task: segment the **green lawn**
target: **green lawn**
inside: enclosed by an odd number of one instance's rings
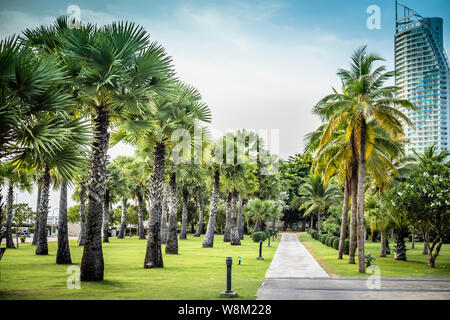
[[[437,259],[435,268],[429,268],[427,264],[427,256],[422,254],[423,242],[416,243],[415,248],[411,250],[411,243],[407,244],[407,261],[400,261],[394,260],[393,255],[394,242],[390,239],[391,254],[383,258],[379,257],[380,243],[366,242],[365,249],[366,253],[369,252],[377,258],[372,264],[375,264],[380,268],[381,276],[405,276],[428,277],[450,277],[450,244],[444,244]],[[331,276],[369,276],[369,273],[363,274],[357,272],[357,265],[348,264],[348,255],[344,255],[343,260],[337,260],[337,250],[329,247],[314,239],[308,233],[303,233],[298,235],[300,240],[319,263]]]
[[[230,255],[233,259],[232,276],[232,289],[238,293],[237,299],[254,299],[257,289],[261,285],[266,271],[271,262],[279,240],[272,242],[272,247],[266,247],[267,242],[263,244],[264,262],[256,259],[259,253],[259,243],[255,243],[246,234],[241,246],[232,246],[223,242],[223,236],[216,236],[213,248],[202,248],[203,235],[200,239],[188,234],[188,240],[179,240],[179,255],[163,255],[165,268],[144,270],[143,265],[147,241],[135,237],[123,239],[111,238],[111,242],[103,244],[105,267],[104,281],[96,283],[81,283],[81,289],[67,289],[66,282],[68,278],[67,265],[55,265],[56,242],[49,242],[49,256],[38,256],[34,254],[35,247],[30,244],[22,244],[20,249],[8,249],[0,262],[0,299],[182,299],[220,299],[220,292],[226,288],[226,271],[225,258]],[[80,266],[82,249],[72,240],[70,244],[73,264]],[[238,256],[242,256],[242,264],[238,266]]]

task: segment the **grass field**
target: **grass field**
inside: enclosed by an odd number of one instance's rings
[[[393,259],[393,253],[394,243],[390,239],[391,254],[384,258],[379,257],[380,243],[366,242],[365,249],[365,253],[369,252],[377,258],[373,263],[379,267],[381,272],[381,276],[404,276],[427,277],[450,277],[450,244],[444,244],[437,259],[435,268],[429,268],[427,264],[427,256],[422,254],[423,244],[420,242],[415,244],[415,248],[411,250],[411,243],[407,243],[407,261],[398,261]],[[343,260],[337,260],[337,250],[329,247],[314,239],[308,233],[303,233],[298,235],[300,240],[319,263],[331,276],[369,276],[369,273],[363,274],[357,272],[357,265],[348,264],[348,255],[344,255]]]
[[[279,240],[272,242],[272,247],[266,247],[267,243],[263,244],[264,262],[256,259],[259,253],[259,243],[255,243],[246,234],[241,246],[232,246],[223,242],[223,236],[216,236],[213,248],[202,248],[203,235],[200,239],[188,234],[188,240],[179,240],[179,255],[163,255],[164,268],[156,269],[144,269],[143,265],[147,240],[140,240],[136,237],[123,239],[111,238],[109,243],[103,244],[105,267],[104,281],[95,283],[81,283],[81,289],[68,289],[66,283],[69,276],[67,272],[68,266],[55,264],[57,243],[49,241],[49,256],[38,256],[34,254],[35,247],[30,244],[22,244],[20,249],[8,249],[0,262],[0,299],[182,299],[198,299],[202,300],[220,299],[220,292],[226,289],[226,270],[225,259],[228,255],[233,258],[232,275],[232,289],[238,293],[237,299],[254,299],[256,292],[263,280],[266,271],[271,262]],[[70,246],[73,264],[80,266],[83,248],[77,245],[75,241],[70,241]],[[238,256],[242,256],[242,264],[238,265]]]

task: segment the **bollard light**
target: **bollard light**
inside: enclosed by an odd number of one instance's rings
[[[259,251],[259,257],[256,258],[259,260],[264,260],[264,258],[262,256],[262,240],[259,241],[260,246]]]
[[[239,256],[239,265],[241,265],[241,256]]]
[[[226,291],[221,292],[221,296],[226,297],[235,297],[237,294],[231,290],[231,275],[232,259],[231,257],[227,257],[226,259],[227,275],[227,280]]]
[[[270,236],[268,236],[268,243],[267,247],[271,247],[270,242]]]

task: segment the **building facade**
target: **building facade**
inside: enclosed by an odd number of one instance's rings
[[[411,155],[414,151],[421,153],[429,146],[436,145],[437,150],[450,149],[450,128],[449,124],[450,108],[450,80],[449,63],[443,45],[443,18],[424,18],[413,10],[402,5],[396,4],[395,60],[396,78],[396,85],[401,88],[397,97],[408,100],[416,106],[418,110],[401,110],[407,115],[415,127],[406,126],[408,142],[406,149],[407,153]]]

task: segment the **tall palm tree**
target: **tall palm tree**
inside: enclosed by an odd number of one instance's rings
[[[307,215],[317,212],[317,229],[320,233],[321,213],[325,214],[330,206],[337,200],[340,195],[340,190],[336,186],[332,185],[325,185],[323,176],[316,174],[317,175],[312,175],[306,179],[305,183],[301,186],[298,192],[302,204],[299,209],[306,209],[304,214]]]
[[[194,126],[201,122],[210,122],[211,115],[208,107],[202,102],[202,98],[198,90],[191,86],[177,82],[169,98],[162,96],[156,96],[151,101],[153,112],[143,119],[147,128],[130,133],[125,129],[130,122],[123,122],[118,131],[114,134],[113,139],[123,139],[130,143],[134,143],[144,150],[150,150],[153,163],[152,173],[150,179],[150,204],[149,233],[144,268],[156,268],[163,267],[163,263],[161,251],[161,206],[163,187],[166,176],[166,161],[174,147],[179,142],[174,140],[173,134],[182,129],[191,134],[194,130]],[[169,206],[170,210],[168,239],[166,247],[166,253],[176,253],[178,249],[172,251],[173,216],[176,202],[174,193],[176,193],[176,172],[172,171],[169,177]],[[170,161],[175,164],[179,160],[172,157]],[[170,223],[172,217],[172,227]]]
[[[60,200],[59,205],[58,228],[58,234],[56,262],[58,264],[72,264],[69,245],[68,232],[67,207],[67,181],[61,176],[60,185]]]
[[[321,100],[316,106],[314,111],[324,116],[328,121],[322,137],[322,144],[331,137],[333,131],[344,123],[348,137],[353,133],[355,140],[353,154],[356,155],[358,166],[357,204],[358,230],[358,272],[365,273],[364,252],[364,200],[367,151],[374,147],[370,137],[370,130],[367,124],[371,121],[376,121],[377,125],[384,129],[393,140],[404,136],[402,120],[409,125],[413,124],[397,107],[415,108],[409,101],[394,98],[398,88],[394,86],[384,86],[385,82],[394,76],[394,72],[386,72],[386,66],[381,66],[374,69],[374,64],[378,61],[383,61],[383,59],[373,54],[367,54],[365,45],[355,51],[351,58],[351,70],[338,69],[338,74],[342,81],[343,85],[342,93],[335,92]]]
[[[81,67],[77,76],[80,92],[80,97],[85,105],[90,107],[94,115],[94,140],[90,163],[88,194],[88,210],[86,220],[86,239],[81,266],[81,281],[94,281],[103,280],[103,270],[104,266],[101,242],[101,226],[106,180],[106,157],[109,144],[109,135],[110,117],[122,117],[128,110],[136,114],[151,109],[148,98],[157,93],[164,94],[169,86],[169,79],[173,73],[170,59],[160,45],[149,42],[149,37],[143,28],[127,22],[119,22],[100,28],[90,25],[85,25],[78,29],[71,29],[64,32],[62,38],[63,47],[67,52],[67,56],[72,57],[75,63],[79,63]]]

